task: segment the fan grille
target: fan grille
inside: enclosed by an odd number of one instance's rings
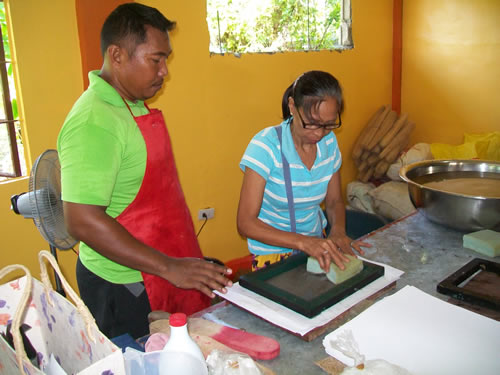
[[[64,221],[64,217],[61,196],[61,184],[60,165],[57,152],[56,150],[47,150],[40,155],[35,162],[31,171],[29,183],[30,204],[35,224],[42,236],[53,246],[59,249],[64,250],[70,249],[78,242],[68,234]]]

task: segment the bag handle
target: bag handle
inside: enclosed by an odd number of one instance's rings
[[[50,292],[55,292],[49,277],[46,263],[44,260],[48,261],[57,275],[58,275],[64,290],[74,303],[77,310],[84,320],[86,327],[88,336],[91,341],[95,343],[96,339],[93,333],[93,329],[99,331],[94,319],[87,307],[75,291],[71,287],[64,277],[56,260],[52,254],[46,250],[41,250],[38,255],[41,272],[41,280],[44,285],[46,293],[47,300],[53,307],[53,302],[50,296]]]
[[[13,337],[14,347],[18,367],[21,374],[25,374],[23,361],[30,362],[26,354],[20,331],[20,324],[26,308],[27,307],[32,288],[32,277],[30,271],[25,266],[17,264],[7,266],[0,270],[0,279],[15,270],[22,270],[26,277],[26,282],[19,302],[13,317],[11,325],[11,333]]]

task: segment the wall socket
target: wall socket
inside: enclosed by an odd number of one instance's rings
[[[198,219],[201,220],[205,220],[205,215],[207,219],[211,219],[214,218],[214,213],[215,209],[213,208],[207,208],[203,209],[200,209],[198,213]]]

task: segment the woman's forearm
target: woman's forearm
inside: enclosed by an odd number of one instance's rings
[[[241,235],[272,246],[294,249],[303,250],[304,235],[277,229],[257,218],[244,218],[238,217],[238,230]]]

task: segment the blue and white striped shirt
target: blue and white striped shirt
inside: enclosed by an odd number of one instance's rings
[[[294,200],[297,233],[320,237],[327,222],[320,205],[326,197],[327,187],[332,175],[339,170],[342,160],[336,138],[333,132],[328,133],[317,145],[317,153],[315,161],[310,171],[303,163],[294,146],[290,128],[290,120],[281,123],[283,138],[283,148],[284,154],[290,165],[290,170]],[[290,221],[279,140],[274,127],[268,127],[254,136],[247,148],[240,163],[240,168],[244,171],[247,166],[263,177],[266,182],[262,205],[258,217],[262,221],[280,230],[290,231]],[[288,252],[292,250],[268,245],[248,237],[248,246],[251,253],[258,255]]]

